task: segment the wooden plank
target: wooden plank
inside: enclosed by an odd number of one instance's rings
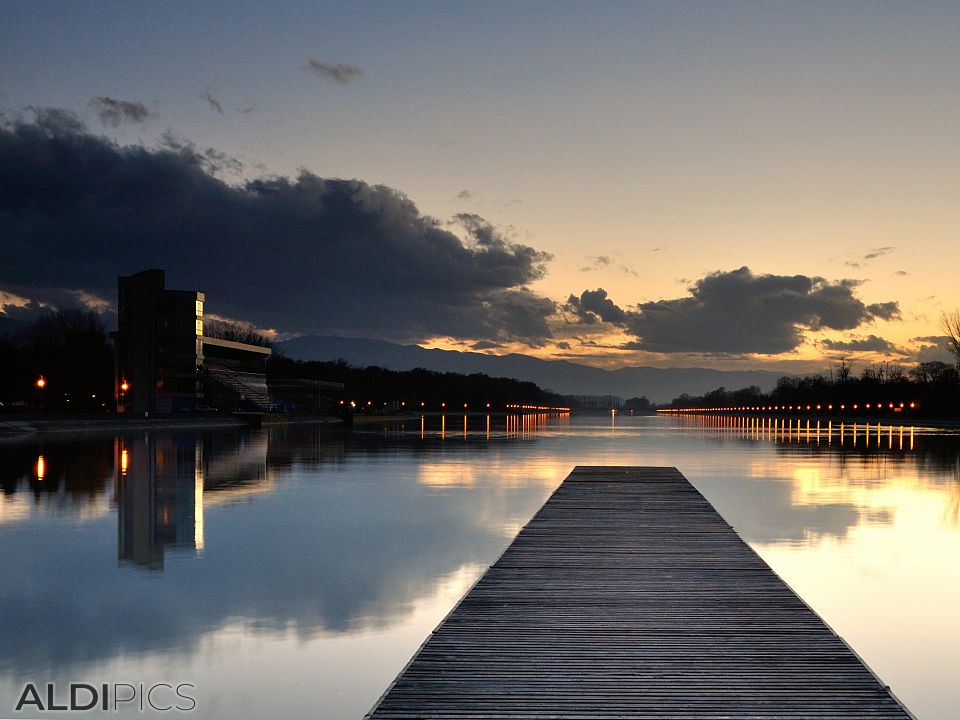
[[[734,531],[676,468],[577,467],[426,641],[367,716],[373,720],[519,718],[670,718],[912,718],[910,714],[857,656]]]

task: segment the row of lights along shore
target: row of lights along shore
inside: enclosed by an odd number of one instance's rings
[[[832,404],[782,405],[712,407],[694,408],[661,408],[656,412],[669,414],[674,413],[736,412],[786,412],[827,411],[832,412],[836,410],[845,411],[849,409],[853,411],[868,410],[901,412],[918,409],[918,403],[914,402],[885,403],[879,402],[877,403],[853,403],[848,406],[846,403],[837,405]]]
[[[569,412],[571,408],[567,407],[521,404],[508,403],[504,406],[506,410],[527,411]],[[372,400],[368,400],[364,406],[363,402],[359,404],[355,401],[340,400],[340,405],[343,406],[349,405],[353,410],[359,407],[362,411],[364,409],[373,410],[374,404]],[[420,402],[419,407],[422,413],[428,409],[426,402]],[[485,411],[491,411],[492,407],[489,402],[480,407]],[[441,402],[439,407],[441,411],[446,411],[448,407],[446,402]],[[407,404],[406,401],[402,401],[397,404],[402,409],[406,409]],[[469,403],[462,403],[463,410],[469,410]],[[383,402],[381,406],[386,407],[394,404]],[[456,406],[455,404],[450,407],[451,412]]]

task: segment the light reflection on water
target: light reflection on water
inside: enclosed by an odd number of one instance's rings
[[[960,665],[960,629],[953,612],[960,602],[958,508],[960,504],[960,443],[953,433],[896,426],[846,425],[765,418],[662,418],[451,415],[360,426],[349,435],[300,424],[251,431],[132,433],[102,438],[37,440],[0,447],[0,708],[0,715],[11,712],[24,682],[196,681],[201,717],[359,717],[366,711],[457,599],[493,561],[575,464],[671,465],[679,467],[753,547],[854,647],[921,719],[953,716],[952,671]]]

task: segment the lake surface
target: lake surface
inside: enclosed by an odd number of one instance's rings
[[[132,433],[70,438],[50,435],[0,446],[0,717],[11,717],[26,682],[67,692],[70,684],[194,685],[195,717],[238,718],[293,717],[359,718],[370,708],[433,629],[576,464],[668,465],[678,467],[770,565],[838,632],[921,720],[956,717],[955,677],[960,665],[960,439],[956,432],[896,426],[833,425],[711,418],[472,416],[451,415],[333,432],[307,424],[255,430]],[[107,716],[170,716],[131,703]],[[22,717],[65,717],[74,713],[27,708]]]

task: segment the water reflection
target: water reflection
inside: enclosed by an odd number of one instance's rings
[[[959,545],[960,457],[956,436],[877,425],[844,427],[758,419],[722,422],[717,419],[496,415],[447,413],[356,426],[353,432],[333,432],[314,425],[278,425],[254,431],[148,433],[0,446],[0,574],[16,582],[0,583],[0,708],[7,701],[4,678],[35,678],[37,672],[76,673],[111,663],[120,676],[143,663],[190,663],[203,681],[227,694],[238,684],[235,677],[212,678],[213,668],[258,664],[256,684],[283,683],[298,673],[297,659],[330,669],[355,656],[353,677],[367,677],[373,664],[382,669],[327,716],[361,716],[465,588],[491,563],[575,464],[678,465],[730,521],[797,588],[809,577],[824,577],[879,614],[887,601],[875,581],[903,558],[912,593],[953,599],[956,573],[943,554]],[[341,688],[314,672],[293,692],[330,700]],[[903,549],[917,547],[942,576],[922,576],[911,569],[923,564]],[[276,706],[232,705],[235,714],[261,718]],[[960,638],[947,634],[950,643],[927,640],[944,657]],[[822,613],[840,602],[811,590]],[[952,620],[952,611],[925,609],[941,625]],[[798,558],[811,559],[811,568],[794,572]],[[842,583],[830,573],[842,567]]]
[[[128,434],[116,438],[43,441],[44,477],[37,478],[38,443],[4,448],[3,541],[0,574],[18,579],[0,587],[0,672],[60,667],[128,654],[154,653],[168,648],[182,654],[199,645],[205,635],[239,619],[251,633],[292,633],[301,638],[385,627],[414,612],[418,598],[427,597],[465,567],[482,569],[513,537],[503,529],[521,525],[567,469],[549,468],[549,477],[511,484],[477,471],[477,460],[499,443],[511,443],[504,430],[487,438],[485,420],[465,439],[458,433],[457,459],[443,457],[442,428],[424,439],[393,422],[386,437],[376,429],[348,434],[306,425],[279,426],[257,431]],[[141,584],[136,569],[145,569],[164,582]],[[50,499],[58,498],[58,512],[38,513]]]
[[[198,437],[187,443],[178,443],[168,436],[155,437],[148,435],[139,441],[116,440],[116,450],[119,460],[115,477],[115,494],[118,510],[118,558],[121,562],[128,561],[145,568],[162,569],[166,549],[186,549],[198,551],[203,549],[203,445]]]
[[[775,454],[749,453],[750,463],[741,475],[725,475],[723,488],[715,488],[717,509],[739,518],[738,528],[747,540],[763,544],[814,545],[824,537],[843,538],[856,528],[892,525],[898,507],[905,503],[905,496],[927,494],[944,504],[943,521],[955,523],[960,485],[960,455],[957,436],[949,432],[925,430],[921,432],[910,426],[785,419],[743,416],[689,415],[675,419],[675,425],[713,444],[732,441],[760,451],[766,444]],[[755,512],[743,513],[742,508],[753,508]]]

